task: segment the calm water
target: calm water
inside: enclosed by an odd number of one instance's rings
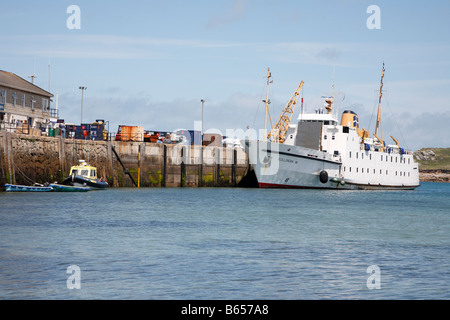
[[[0,299],[310,299],[450,299],[450,184],[424,183],[416,191],[339,191],[194,188],[114,189],[84,193],[0,193]],[[79,289],[69,289],[67,268],[74,265],[79,267]],[[369,289],[367,268],[373,265],[380,267],[375,282],[380,289]]]

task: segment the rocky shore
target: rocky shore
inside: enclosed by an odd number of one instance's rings
[[[436,170],[420,170],[419,175],[420,181],[429,182],[450,182],[450,170],[447,170],[440,169]]]
[[[415,152],[414,153],[415,160],[419,163],[419,173],[420,181],[433,182],[450,182],[450,148],[424,148]]]

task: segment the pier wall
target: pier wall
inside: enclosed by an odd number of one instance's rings
[[[135,187],[135,183],[142,187],[227,187],[238,186],[248,170],[248,159],[244,150],[219,147],[170,145],[142,142],[98,141],[67,139],[60,137],[51,137],[35,136],[12,133],[2,131],[0,135],[0,189],[7,183],[30,185],[34,183],[60,182],[69,175],[70,167],[82,159],[98,169],[98,175],[103,177],[112,187]],[[115,153],[114,149],[119,157],[120,162]],[[120,160],[126,169],[122,167]]]

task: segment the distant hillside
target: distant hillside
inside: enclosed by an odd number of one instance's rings
[[[424,148],[414,152],[414,156],[415,160],[419,163],[420,177],[420,181],[443,182],[450,182],[450,148]]]
[[[450,148],[423,148],[413,153],[416,160],[420,165],[420,170],[450,170]]]

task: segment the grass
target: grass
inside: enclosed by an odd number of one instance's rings
[[[420,170],[439,170],[437,169],[446,170],[450,170],[450,148],[423,148],[418,151],[431,150],[435,153],[435,155],[434,160],[416,160],[420,165]]]

